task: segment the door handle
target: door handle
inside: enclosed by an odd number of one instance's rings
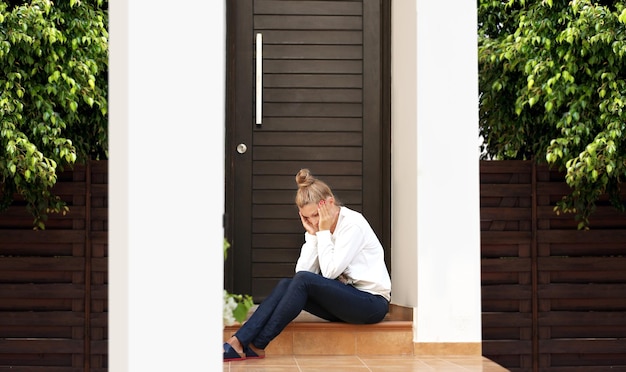
[[[262,125],[263,113],[263,70],[263,40],[262,33],[256,33],[256,77],[255,81],[256,93],[256,98],[255,102],[256,106],[255,120],[255,124],[259,126]]]

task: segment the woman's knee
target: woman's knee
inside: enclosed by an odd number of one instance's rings
[[[332,285],[332,281],[322,276],[322,275],[311,272],[305,271],[300,271],[295,274],[292,280],[290,288],[304,288],[310,296],[316,293],[327,292]]]
[[[299,271],[294,275],[293,280],[293,281],[302,282],[307,282],[307,283],[319,277],[320,277],[320,275],[307,271]]]
[[[284,278],[280,279],[275,288],[277,288],[286,289],[289,285],[292,280],[291,278]]]
[[[370,324],[377,323],[383,320],[387,314],[389,309],[389,303],[384,299],[380,296],[373,296],[370,302],[372,306],[372,311],[370,315],[364,322],[366,324]]]

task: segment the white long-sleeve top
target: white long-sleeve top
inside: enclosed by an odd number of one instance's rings
[[[337,223],[333,234],[329,230],[319,231],[314,235],[305,232],[305,242],[302,247],[296,266],[295,271],[307,271],[318,273],[327,278],[334,279],[343,274],[349,278],[351,283],[355,288],[372,294],[381,295],[389,301],[391,293],[391,280],[384,261],[384,250],[374,231],[362,214],[346,207],[341,207]]]

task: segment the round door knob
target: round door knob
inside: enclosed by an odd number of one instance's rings
[[[236,149],[239,154],[244,154],[247,150],[247,146],[243,143],[241,143],[237,145]]]

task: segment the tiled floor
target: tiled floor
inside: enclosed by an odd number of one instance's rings
[[[421,356],[417,357],[405,356],[269,356],[263,359],[229,362],[223,364],[223,372],[413,372],[417,371],[422,372],[430,371],[447,372],[502,372],[508,370],[487,359],[479,356]]]
[[[385,321],[376,325],[359,326],[336,323],[331,325],[305,312],[299,315],[272,343],[266,350],[268,356],[263,359],[229,362],[223,364],[223,372],[416,372],[434,372],[503,372],[508,370],[481,356],[472,354],[460,356],[441,355],[433,356],[415,356],[415,346],[412,341],[412,310],[393,305]],[[228,339],[238,327],[227,327],[224,332],[224,340]],[[393,345],[394,354],[384,348],[389,345]],[[396,323],[409,322],[406,329]],[[377,342],[381,345],[374,350],[370,345]],[[310,354],[328,354],[328,347],[333,355],[307,355]],[[361,327],[369,327],[367,331]],[[296,338],[292,333],[298,333]]]

